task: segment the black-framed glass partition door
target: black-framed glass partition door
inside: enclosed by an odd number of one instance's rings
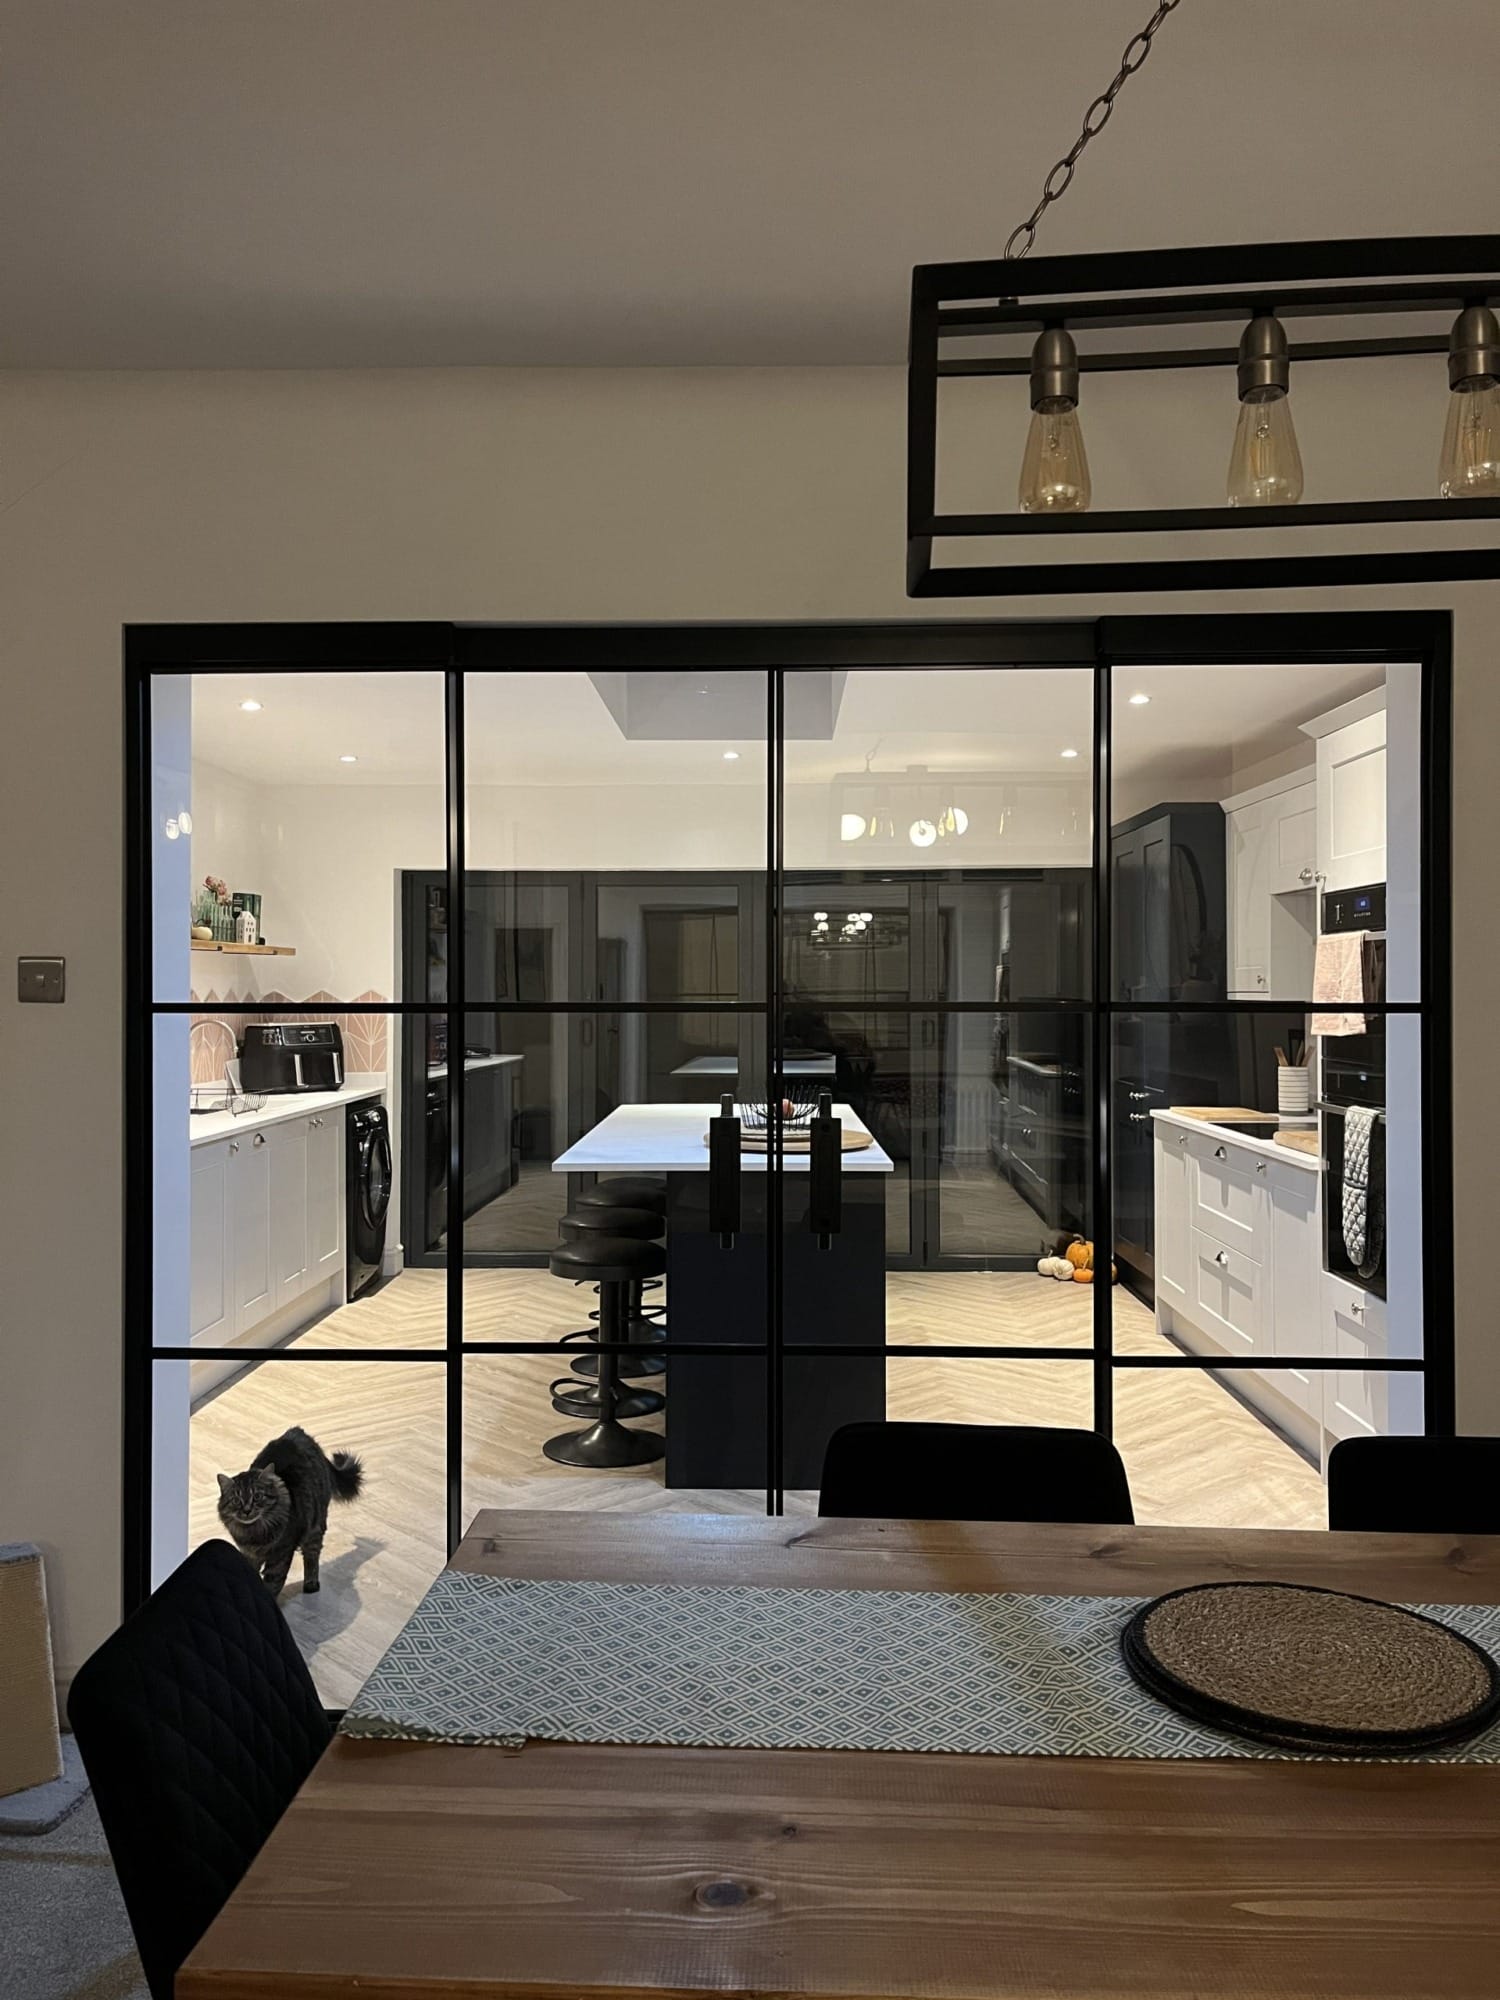
[[[219,1487],[292,1429],[366,1461],[361,1498],[330,1509],[320,1590],[287,1606],[330,1702],[345,1700],[479,1506],[811,1511],[830,1429],[866,1418],[1097,1426],[1118,1441],[1143,1519],[1314,1526],[1330,1444],[1363,1431],[1452,1428],[1449,1136],[1446,622],[1328,618],[721,628],[153,628],[128,634],[131,955],[128,1020],[127,1586],[133,1597],[221,1521]],[[606,1295],[584,1248],[624,1236],[634,1276]]]

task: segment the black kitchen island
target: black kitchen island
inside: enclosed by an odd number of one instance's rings
[[[714,1348],[755,1347],[760,1352],[674,1354],[668,1359],[665,1474],[668,1487],[752,1489],[766,1487],[769,1200],[775,1188],[764,1154],[745,1150],[741,1162],[739,1227],[727,1243],[710,1223],[707,1132],[714,1106],[653,1104],[621,1106],[554,1162],[555,1171],[601,1175],[650,1172],[663,1176],[667,1191],[667,1310],[670,1341]],[[811,1229],[807,1155],[787,1155],[782,1178],[782,1485],[816,1490],[828,1435],[841,1424],[885,1418],[885,1176],[894,1170],[889,1156],[875,1142],[844,1154],[838,1230],[822,1238]],[[833,1108],[847,1132],[866,1130],[848,1105]],[[799,1346],[852,1351],[798,1355]]]

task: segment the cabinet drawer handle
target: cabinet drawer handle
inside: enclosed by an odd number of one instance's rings
[[[1227,1152],[1224,1146],[1217,1146],[1215,1149],[1215,1158],[1219,1160],[1227,1160]]]
[[[1189,1141],[1189,1136],[1186,1132],[1178,1134],[1178,1144],[1185,1147]]]
[[[1350,1309],[1352,1316],[1357,1319],[1363,1319],[1365,1311],[1365,1305],[1361,1302],[1352,1302]]]
[[[1262,1175],[1266,1174],[1266,1163],[1262,1160],[1257,1160],[1255,1168],[1256,1173]]]
[[[1227,1267],[1229,1260],[1227,1253],[1222,1250],[1215,1253],[1215,1261],[1218,1265]]]
[[[1145,1101],[1148,1094],[1146,1091],[1133,1089],[1128,1092],[1129,1099],[1136,1102]]]
[[[231,1139],[228,1150],[231,1155],[237,1155],[240,1149],[240,1141]]]
[[[1149,1122],[1149,1115],[1142,1112],[1132,1112],[1128,1114],[1130,1122],[1136,1122],[1140,1123]]]
[[[1299,879],[1305,882],[1310,882],[1313,878],[1313,868],[1304,866],[1299,873]]]
[[[255,1147],[263,1147],[266,1142],[266,1137],[264,1133],[258,1132],[252,1136],[254,1137],[252,1142]]]

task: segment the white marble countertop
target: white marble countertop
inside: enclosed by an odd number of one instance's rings
[[[489,1069],[497,1069],[521,1064],[526,1058],[518,1054],[494,1054],[482,1057],[469,1057],[465,1059],[464,1068],[466,1074]],[[428,1065],[427,1074],[430,1081],[446,1077],[448,1073],[447,1065]]]
[[[553,1172],[608,1172],[645,1169],[660,1172],[708,1172],[707,1127],[717,1108],[708,1104],[651,1104],[621,1105],[553,1162]],[[845,1173],[892,1173],[892,1158],[874,1141],[867,1148],[843,1152]],[[768,1164],[764,1153],[741,1150],[742,1170],[748,1173],[764,1173]],[[833,1105],[833,1111],[847,1129],[868,1130],[848,1105]],[[789,1174],[809,1171],[808,1154],[787,1154],[783,1163]]]
[[[686,1077],[709,1076],[734,1077],[738,1075],[739,1062],[735,1054],[699,1056],[675,1069],[672,1075]],[[781,1075],[794,1079],[799,1076],[834,1076],[836,1069],[835,1055],[826,1054],[788,1055],[782,1059]]]
[[[340,1091],[280,1093],[267,1096],[262,1109],[234,1114],[224,1110],[189,1115],[189,1140],[191,1148],[253,1131],[300,1116],[313,1115],[385,1094],[388,1082],[384,1073],[348,1073]]]
[[[1316,1120],[1293,1116],[1282,1119],[1267,1115],[1264,1137],[1215,1123],[1207,1117],[1166,1110],[1156,1110],[1151,1113],[1153,1120],[1209,1135],[1226,1144],[1232,1144],[1316,1173],[1321,1167],[1320,1154],[1277,1143],[1272,1135],[1280,1129],[1317,1134]]]

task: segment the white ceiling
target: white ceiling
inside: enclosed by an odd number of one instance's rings
[[[909,769],[1080,774],[1090,761],[1092,675],[1086,670],[968,672],[930,670],[850,672],[832,739],[789,744],[786,775],[792,784],[822,784],[870,765],[876,774]],[[194,756],[261,785],[443,784],[443,682],[438,674],[259,674],[193,677]],[[627,740],[586,674],[469,675],[466,684],[466,737],[470,782],[533,787],[765,784],[764,742],[715,733],[713,675],[680,674],[682,708],[695,712],[702,733],[687,741]],[[1380,682],[1381,670],[1354,666],[1246,666],[1133,670],[1118,686],[1112,736],[1117,787],[1158,785],[1157,797],[1195,781],[1227,785],[1230,771],[1302,744],[1297,725]],[[1133,707],[1125,697],[1148,692],[1150,704]],[[258,713],[240,710],[246,697],[262,701]]]
[[[247,367],[487,364],[898,363],[904,356],[906,296],[912,263],[998,253],[1151,5],[1138,0],[0,0],[0,365],[32,367]],[[1493,228],[1500,5],[1476,0],[1183,0],[1039,239],[1044,251]]]

